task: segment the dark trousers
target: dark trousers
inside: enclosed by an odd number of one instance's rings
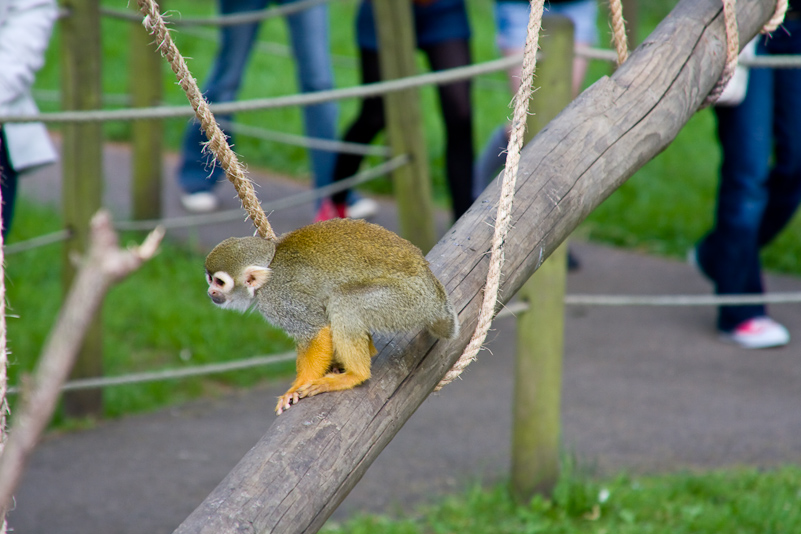
[[[2,232],[3,238],[7,235],[12,221],[17,187],[18,177],[17,173],[11,167],[6,147],[5,135],[0,128],[0,193],[2,196]]]
[[[717,294],[736,294],[763,293],[763,287],[759,251],[775,237],[789,222],[801,201],[801,70],[752,68],[749,74],[747,94],[743,102],[737,106],[716,108],[717,126],[723,157],[714,229],[699,243],[697,251],[701,268],[714,283]],[[758,46],[758,54],[801,54],[801,20],[789,20],[768,39],[762,37]],[[743,321],[766,314],[762,305],[720,307],[717,327],[723,331],[730,331]]]

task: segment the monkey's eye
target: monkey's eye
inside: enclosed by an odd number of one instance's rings
[[[217,271],[219,272],[209,273],[209,285],[226,291],[233,289],[234,285],[234,281],[229,274],[223,271]]]
[[[205,275],[206,280],[209,285],[213,284],[212,283],[212,278],[210,274],[211,273],[206,272]]]

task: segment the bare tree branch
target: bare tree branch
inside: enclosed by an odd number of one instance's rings
[[[163,229],[158,228],[148,235],[141,246],[123,250],[118,247],[118,238],[113,229],[110,216],[106,211],[102,210],[93,217],[91,224],[91,239],[88,253],[81,266],[43,351],[28,394],[24,396],[18,414],[15,418],[0,460],[0,507],[7,511],[29,456],[50,419],[58,398],[61,385],[66,381],[76,358],[91,319],[98,310],[109,288],[135,270],[154,255],[164,234]]]

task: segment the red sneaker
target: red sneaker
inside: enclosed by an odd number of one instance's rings
[[[335,204],[329,199],[324,199],[321,203],[317,213],[314,219],[314,222],[318,222],[338,218],[346,218],[346,204]]]

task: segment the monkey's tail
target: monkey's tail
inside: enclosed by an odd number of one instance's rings
[[[427,327],[430,333],[436,337],[446,339],[452,339],[458,336],[460,328],[458,317],[450,302],[446,300],[442,316],[438,318]]]

